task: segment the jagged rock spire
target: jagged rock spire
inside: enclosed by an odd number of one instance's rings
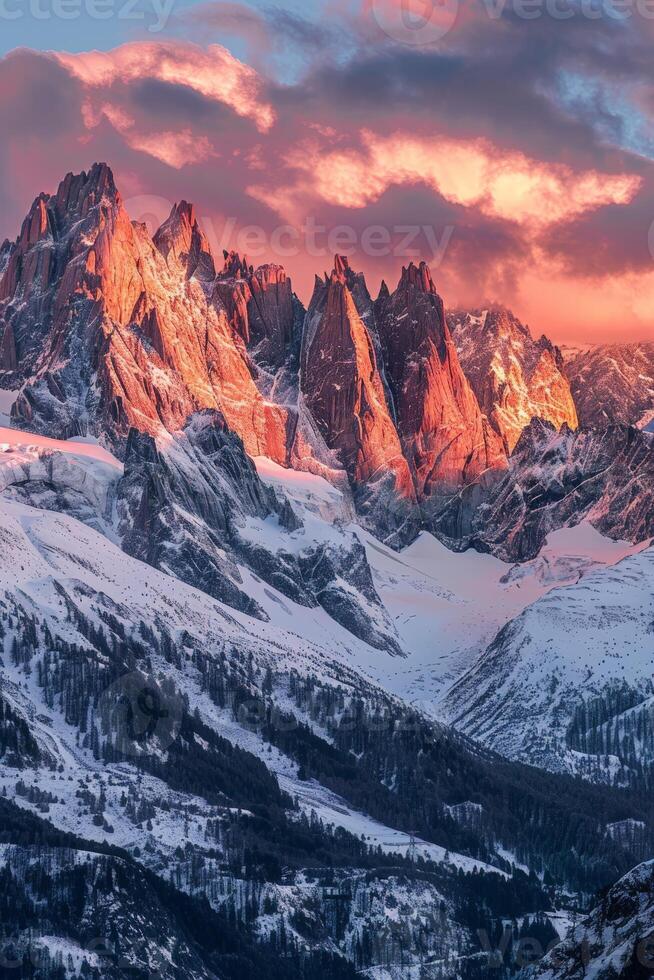
[[[446,322],[442,299],[437,292],[428,266],[424,262],[417,266],[413,263],[403,268],[397,288],[392,295],[382,289],[375,305],[375,314],[386,370],[386,376],[393,394],[397,424],[403,447],[414,477],[418,496],[428,512],[438,510],[443,499],[456,490],[471,483],[490,470],[505,467],[506,460],[500,441],[483,416],[476,398],[463,372]]]
[[[326,286],[317,287],[308,313],[302,361],[302,389],[307,403],[329,448],[337,453],[348,474],[362,513],[370,525],[388,535],[406,539],[415,531],[415,494],[412,480],[391,415],[372,337],[361,314],[349,285],[361,284],[361,280],[352,272],[346,259],[336,255],[333,272]]]
[[[430,269],[426,262],[422,261],[417,267],[412,261],[408,266],[402,268],[400,283],[400,288],[409,288],[414,287],[419,289],[426,293],[438,295],[431,273]]]
[[[214,280],[216,274],[215,265],[209,242],[199,225],[196,215],[194,205],[183,200],[174,206],[169,217],[154,235],[154,244],[168,262],[177,262],[185,268],[187,277],[194,276],[202,281],[209,282]]]
[[[179,430],[193,413],[204,409],[219,410],[250,453],[287,462],[288,410],[266,402],[255,384],[246,354],[235,340],[222,304],[210,302],[210,286],[200,275],[214,276],[210,252],[191,205],[183,201],[175,206],[153,242],[144,226],[130,221],[107,165],[97,164],[87,173],[66,176],[54,197],[40,196],[32,209],[0,283],[0,387],[23,387],[12,411],[16,424],[60,438],[88,432],[101,436],[119,455],[123,453],[130,427],[155,437]]]

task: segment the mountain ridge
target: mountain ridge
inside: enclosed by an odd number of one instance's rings
[[[14,245],[4,245],[0,298],[0,384],[20,389],[12,409],[13,424],[63,438],[87,434],[99,437],[121,455],[132,427],[159,439],[182,428],[194,411],[219,410],[251,456],[264,455],[285,466],[316,472],[338,482],[348,479],[363,520],[369,520],[381,538],[401,544],[412,539],[423,521],[428,525],[455,492],[480,484],[480,495],[506,466],[506,455],[464,377],[435,285],[425,264],[404,268],[397,290],[372,301],[363,276],[337,255],[331,276],[319,279],[306,316],[282,267],[268,264],[256,269],[234,253],[225,252],[222,268],[215,259],[191,203],[180,201],[151,239],[144,226],[129,221],[109,166],[96,163],[87,174],[67,175],[55,194],[38,196]],[[346,322],[350,339],[343,349],[346,361],[354,353],[359,362],[346,383],[340,367],[330,380],[311,356],[315,331],[326,338],[320,358],[337,342],[344,343]],[[317,321],[323,316],[342,327],[335,332]],[[416,317],[418,326],[411,336],[402,325]],[[353,429],[347,437],[340,417]],[[403,375],[403,362],[414,366]]]
[[[108,167],[99,165],[37,198],[16,242],[0,249],[0,387],[14,427],[0,434],[0,876],[7,886],[0,937],[20,959],[42,950],[44,980],[138,973],[209,980],[257,980],[272,973],[286,980],[349,980],[355,974],[381,980],[490,980],[498,974],[486,943],[514,919],[549,943],[575,907],[589,912],[598,894],[653,854],[651,694],[640,649],[648,642],[651,552],[601,535],[642,541],[652,527],[652,437],[620,422],[602,429],[574,426],[560,360],[547,340],[533,341],[506,313],[481,353],[489,363],[509,346],[517,364],[508,395],[491,377],[488,416],[460,356],[433,278],[424,262],[403,267],[397,288],[372,299],[364,277],[338,254],[305,312],[280,265],[254,266],[232,251],[215,258],[191,204],[180,200],[154,235],[129,219]],[[93,956],[84,934],[64,922],[72,907],[90,928],[105,932],[112,913],[111,947],[128,956],[122,967]],[[557,615],[605,654],[600,684],[556,631]],[[610,644],[623,640],[627,685]],[[549,377],[557,394],[549,403],[541,395]],[[609,611],[602,606],[603,582],[614,596]]]

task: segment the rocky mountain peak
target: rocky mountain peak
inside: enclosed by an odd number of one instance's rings
[[[405,453],[414,476],[418,497],[428,512],[437,511],[449,493],[504,465],[505,459],[501,445],[483,417],[476,399],[463,373],[445,318],[443,303],[435,288],[428,266],[411,264],[403,269],[397,288],[393,293],[381,292],[374,308],[388,383],[392,392],[397,424]]]
[[[104,201],[110,206],[122,204],[122,200],[116,186],[112,169],[105,163],[95,163],[87,173],[83,171],[79,174],[68,173],[60,185],[52,200],[52,207],[59,224],[85,218],[93,208]]]
[[[208,295],[214,269],[209,246],[200,230],[193,208],[185,201],[175,207],[153,241],[144,226],[131,223],[107,166],[95,165],[88,174],[67,175],[53,198],[40,197],[23,228],[22,243],[13,249],[2,283],[0,306],[0,384],[9,388],[24,386],[11,411],[17,425],[63,438],[81,434],[97,434],[122,455],[131,427],[155,436],[182,428],[194,411],[217,408],[253,455],[268,455],[280,462],[287,460],[287,410],[266,404],[256,386],[246,354],[229,325],[223,302]],[[31,244],[40,234],[47,237]]]
[[[577,414],[569,383],[563,371],[563,361],[560,353],[546,336],[534,341],[529,328],[505,307],[496,305],[486,309],[450,314],[448,320],[463,368],[484,412],[503,441],[507,452],[512,452],[523,430],[533,417],[547,419],[558,428],[567,423],[572,429],[578,426]]]
[[[184,266],[188,278],[195,275],[200,280],[210,282],[215,278],[216,272],[215,265],[209,242],[199,225],[196,215],[194,205],[183,200],[173,206],[170,216],[154,235],[154,244],[169,264],[174,262]]]
[[[334,266],[331,277],[338,280],[346,284],[353,274],[349,264],[349,260],[347,256],[336,254],[334,260]]]
[[[233,251],[223,250],[224,262],[223,268],[219,274],[219,278],[224,279],[246,279],[253,271],[253,267],[249,266],[245,255],[242,259],[237,252]]]
[[[426,293],[438,295],[429,267],[426,262],[422,261],[417,267],[413,261],[407,267],[403,267],[399,287],[406,289],[411,287],[415,287]]]
[[[566,363],[562,367],[568,377],[581,425],[601,428],[613,420],[651,429],[654,422],[654,341],[640,343],[603,345],[575,351],[567,351]]]
[[[239,338],[255,360],[268,367],[279,368],[288,357],[288,350],[295,332],[296,304],[290,279],[281,265],[265,264],[256,269],[235,252],[224,251],[224,267],[214,282],[214,296],[225,308],[235,336]]]
[[[301,378],[302,390],[308,406],[329,449],[334,450],[348,474],[363,515],[402,535],[415,532],[412,515],[416,504],[413,484],[392,417],[372,335],[348,283],[361,288],[362,278],[353,273],[347,260],[337,256],[328,285],[317,284],[305,325]]]
[[[372,312],[373,303],[367,287],[365,276],[362,272],[356,272],[352,268],[348,257],[336,254],[334,258],[334,266],[331,276],[332,280],[340,282],[347,287],[353,298],[360,316],[367,321],[368,326],[374,334],[374,327],[372,323],[373,311]]]
[[[248,306],[249,332],[252,355],[257,362],[274,369],[281,367],[286,361],[300,328],[296,329],[296,323],[301,321],[304,311],[293,292],[291,280],[282,266],[274,264],[266,264],[256,269],[249,279],[250,299]]]

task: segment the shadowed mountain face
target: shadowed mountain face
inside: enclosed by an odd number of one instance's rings
[[[651,435],[627,426],[614,425],[602,430],[580,430],[572,433],[565,425],[559,434],[551,423],[535,419],[523,433],[510,460],[509,468],[502,480],[495,484],[481,501],[465,490],[451,500],[439,517],[438,531],[452,546],[488,551],[508,561],[526,561],[538,555],[548,534],[559,528],[573,526],[586,519],[604,534],[616,540],[640,542],[654,536],[654,449]]]
[[[280,368],[289,356],[295,340],[296,308],[297,301],[293,294],[291,280],[280,265],[263,265],[256,270],[234,253],[224,252],[224,267],[214,282],[214,293],[224,304],[235,332],[242,340],[256,361],[273,370]]]
[[[529,974],[534,980],[579,980],[588,975],[600,980],[647,980],[654,970],[654,862],[649,861],[636,867],[614,885],[588,915],[582,917],[562,943],[556,946]]]

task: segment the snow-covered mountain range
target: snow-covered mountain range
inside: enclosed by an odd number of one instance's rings
[[[109,167],[98,165],[37,198],[16,241],[0,250],[0,787],[0,872],[14,903],[3,904],[2,949],[50,976],[266,977],[472,980],[497,974],[485,944],[508,919],[548,940],[563,939],[571,908],[592,909],[597,894],[654,853],[652,634],[653,437],[616,413],[587,426],[570,365],[544,337],[537,342],[510,312],[500,309],[447,316],[429,269],[411,264],[373,301],[364,279],[339,255],[305,311],[281,266],[253,267],[231,252],[216,260],[189,204],[182,201],[155,235],[129,220]]]

